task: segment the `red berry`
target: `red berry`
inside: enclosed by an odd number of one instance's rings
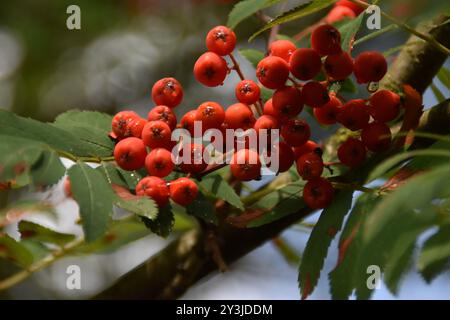
[[[314,152],[310,152],[312,153],[307,153],[299,157],[296,162],[297,170],[300,176],[305,180],[311,180],[320,177],[323,171],[323,167],[324,167],[322,158]]]
[[[259,87],[254,81],[250,80],[241,80],[237,85],[235,89],[235,94],[238,101],[245,104],[253,104],[257,102],[260,98],[260,89]]]
[[[147,156],[145,160],[145,166],[147,170],[150,175],[160,177],[164,177],[168,175],[172,172],[174,168],[174,164],[172,160],[172,156],[171,152],[165,149],[161,148],[156,148],[151,151]]]
[[[373,51],[364,52],[357,56],[354,63],[354,73],[358,83],[378,82],[383,78],[387,71],[387,62],[385,58],[381,53]]]
[[[204,146],[200,144],[190,144],[189,148],[190,154],[185,160],[184,157],[183,150],[181,150],[180,155],[182,157],[182,161],[180,165],[180,169],[185,173],[189,173],[196,174],[201,172],[205,170],[207,166],[204,157]]]
[[[72,194],[70,178],[68,177],[66,177],[63,184],[63,188],[65,196],[69,198],[73,198],[73,194]]]
[[[175,115],[173,111],[167,106],[159,105],[161,106],[157,106],[150,110],[147,117],[148,121],[160,121],[166,122],[169,126],[172,131],[176,128],[177,120]]]
[[[270,130],[273,129],[278,129],[279,127],[279,123],[277,119],[275,117],[267,115],[263,115],[257,119],[255,123],[253,128],[257,133],[262,129]]]
[[[121,111],[114,116],[112,122],[112,130],[113,132],[119,140],[128,137],[140,137],[144,126],[146,122],[145,120],[139,117],[139,115],[132,111]]]
[[[348,138],[338,149],[337,153],[339,158],[340,162],[347,166],[352,167],[356,167],[362,164],[366,157],[366,150],[365,146],[363,142],[357,139],[353,138]]]
[[[320,56],[317,52],[312,49],[306,48],[302,48],[296,50],[292,55],[289,63],[290,71],[295,77],[301,80],[307,81],[313,79],[321,71],[322,65]]]
[[[292,148],[293,149],[295,158],[297,159],[303,155],[307,153],[314,152],[319,148],[320,148],[318,144],[313,141],[309,140],[304,144],[303,145]]]
[[[341,36],[338,30],[334,27],[328,24],[324,24],[314,29],[311,35],[311,45],[314,50],[321,55],[324,56],[341,53]]]
[[[273,56],[268,56],[260,61],[257,66],[256,73],[257,76],[262,85],[270,89],[276,89],[280,88],[284,86],[288,78],[289,74],[289,67],[286,61],[281,58]]]
[[[390,129],[386,124],[379,122],[373,122],[364,127],[361,133],[361,137],[362,141],[367,148],[368,149],[374,152],[380,152],[386,150],[390,147],[391,139],[391,133]]]
[[[285,141],[287,143],[292,146],[300,146],[306,143],[309,139],[311,134],[310,130],[310,126],[303,120],[299,119],[291,119],[281,126],[281,135]]]
[[[194,201],[197,196],[198,192],[198,188],[197,184],[193,181],[184,177],[182,177],[170,182],[169,186],[170,194],[171,199],[176,203],[182,206],[186,206],[190,204]]]
[[[370,101],[369,107],[369,111],[372,116],[376,121],[383,122],[388,122],[394,120],[399,115],[400,109],[400,103],[401,103],[399,95],[389,90],[380,90],[371,96]]]
[[[350,8],[343,6],[336,6],[328,13],[325,19],[325,22],[329,24],[333,24],[334,23],[342,20],[346,18],[353,19],[357,16],[356,15]]]
[[[192,110],[190,111],[189,111],[181,118],[180,123],[180,127],[189,131],[192,137],[194,134],[194,123],[196,120],[196,110]]]
[[[277,40],[275,41],[274,41],[270,44],[268,49],[269,55],[279,57],[283,59],[287,62],[289,63],[290,58],[293,53],[296,49],[296,45],[290,41],[288,40]]]
[[[326,87],[321,84],[320,82],[310,81],[304,85],[302,89],[302,93],[305,103],[310,106],[314,108],[321,107],[330,101],[330,98]]]
[[[331,125],[336,123],[337,121],[337,116],[342,108],[342,104],[340,100],[333,95],[330,95],[330,101],[321,107],[319,108],[315,108],[314,107],[313,112],[317,120],[320,124],[327,125]]]
[[[334,190],[330,182],[326,179],[321,177],[316,179],[308,181],[304,187],[303,192],[303,198],[306,203],[310,208],[315,209],[321,209],[327,207],[331,202],[333,198],[334,194]]]
[[[151,148],[169,148],[171,145],[171,131],[169,126],[165,122],[161,121],[149,121],[145,126],[142,132],[142,139],[145,145],[149,146]]]
[[[152,98],[156,105],[164,105],[173,108],[180,104],[182,100],[183,96],[183,89],[180,83],[174,78],[168,77],[170,78],[164,78],[157,81],[154,85],[152,89]]]
[[[225,119],[225,112],[222,106],[215,102],[208,101],[203,103],[197,108],[196,117],[196,121],[202,121],[202,130],[205,131],[209,129],[218,128],[221,126]]]
[[[276,113],[280,115],[283,118],[292,118],[298,115],[302,111],[304,102],[302,95],[300,90],[294,87],[287,86],[280,89],[277,89],[273,95],[272,100],[273,107]]]
[[[206,52],[199,57],[194,66],[194,75],[197,80],[204,85],[210,87],[215,87],[223,84],[228,72],[228,67],[226,61],[221,57],[215,53],[211,52]]]
[[[241,181],[248,181],[260,178],[261,172],[261,164],[258,153],[252,150],[246,149],[241,149],[234,154],[231,160],[230,164],[230,168],[232,175],[236,178]]]
[[[213,52],[221,56],[229,55],[234,49],[236,44],[236,35],[232,30],[227,27],[223,26],[216,26],[207,33],[206,40],[206,45],[209,51]]]
[[[278,161],[278,173],[284,172],[290,169],[295,159],[294,153],[292,149],[286,142],[282,141],[278,142],[280,143],[274,145],[272,148],[271,153],[271,157],[277,157]]]
[[[353,11],[355,15],[359,15],[360,13],[364,11],[364,8],[361,6],[349,0],[340,0],[335,3],[336,8],[337,7],[345,7],[349,8]],[[361,1],[365,2],[367,1],[363,0]]]
[[[272,97],[271,99],[267,100],[263,108],[263,114],[265,115],[269,115],[274,117],[281,122],[288,120],[288,117],[284,115],[281,114],[278,110],[274,109],[272,101],[273,101]]]
[[[122,140],[118,142],[114,149],[114,157],[116,162],[122,169],[130,171],[139,169],[144,166],[145,160],[147,153],[146,147],[141,139],[133,137],[129,137]]]
[[[349,129],[353,131],[359,130],[366,126],[369,121],[370,117],[369,113],[368,108],[365,101],[361,99],[354,99],[356,100],[351,100],[344,105],[341,109],[337,116],[337,121]]]
[[[236,130],[237,129],[241,129],[245,130],[249,129],[253,127],[255,122],[256,121],[252,111],[249,106],[241,103],[237,103],[228,107],[225,112],[225,121],[227,128]]]
[[[153,199],[159,207],[163,207],[168,204],[169,200],[169,189],[165,181],[161,178],[152,176],[148,176],[140,180],[136,187],[136,194],[139,196],[147,196]]]
[[[337,80],[344,80],[352,74],[353,70],[353,60],[348,52],[342,51],[341,53],[330,55],[326,58],[324,65],[326,72],[332,79]]]

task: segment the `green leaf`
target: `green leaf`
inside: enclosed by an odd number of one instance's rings
[[[358,39],[354,42],[354,47],[364,42],[368,41],[377,37],[385,33],[389,32],[398,28],[398,26],[394,24],[391,24],[387,26],[375,31],[373,31],[363,37],[362,37]]]
[[[331,205],[323,210],[318,221],[312,231],[303,254],[301,263],[299,269],[299,273],[298,280],[301,291],[302,299],[307,298],[313,291],[317,283],[331,242],[341,227],[345,216],[351,207],[352,201],[353,191],[344,190],[337,194]]]
[[[171,232],[174,225],[174,215],[170,203],[162,208],[160,208],[156,219],[152,220],[146,217],[141,217],[142,220],[147,227],[154,233],[163,237],[167,237]]]
[[[434,95],[439,103],[440,103],[446,100],[445,96],[444,95],[434,83],[433,82],[430,86]]]
[[[263,32],[275,26],[301,18],[319,11],[328,7],[332,4],[338,0],[316,0],[310,1],[302,4],[290,10],[279,15],[268,23],[262,28],[256,32],[250,37],[249,41],[253,40],[256,37]]]
[[[73,196],[79,205],[81,218],[86,239],[89,242],[93,241],[100,237],[106,232],[112,211],[113,205],[113,193],[110,186],[102,174],[98,171],[81,162],[79,162],[71,167],[68,172],[70,179]]]
[[[243,49],[239,50],[239,53],[249,61],[255,69],[260,61],[265,57],[265,54],[261,51],[253,49]]]
[[[450,89],[450,71],[444,67],[440,69],[437,75],[438,78],[441,83],[449,89]]]
[[[393,253],[387,263],[385,269],[384,281],[389,289],[394,295],[398,293],[399,284],[407,270],[409,270],[412,265],[412,259],[415,247],[415,236],[413,241],[413,239],[409,240],[411,241],[399,242],[397,243],[396,248],[392,249]]]
[[[61,246],[75,239],[75,235],[62,233],[55,231],[43,226],[33,222],[23,220],[18,224],[18,229],[21,234],[21,239],[31,239],[36,240],[41,242],[57,244],[57,245]]]
[[[65,173],[66,169],[62,163],[59,156],[55,152],[51,151],[47,151],[42,153],[39,159],[31,168],[30,174],[33,184],[37,186],[43,186],[52,185],[58,182]]]
[[[216,198],[221,199],[227,202],[233,206],[241,210],[245,210],[243,204],[240,198],[235,191],[223,177],[219,175],[210,175],[203,178],[200,183],[200,187],[209,194]]]
[[[449,160],[448,157],[442,156],[435,156],[431,157],[415,157],[408,163],[408,167],[414,169],[426,169],[438,167],[438,166],[448,164]],[[427,150],[445,150],[450,151],[450,141],[442,139],[436,142],[430,146]],[[416,136],[420,136],[417,133]],[[446,138],[450,137],[448,135]]]
[[[227,26],[233,29],[241,22],[252,15],[258,11],[274,5],[284,0],[244,0],[237,3],[230,12],[228,17]]]
[[[129,187],[129,186],[120,172],[118,167],[115,164],[111,163],[107,163],[103,162],[100,166],[98,166],[95,170],[99,171],[111,185],[117,185],[123,187]]]
[[[33,263],[35,263],[47,257],[51,252],[51,250],[42,243],[38,241],[30,240],[21,240],[20,243],[23,246],[30,252],[33,258]]]
[[[19,242],[18,242],[7,234],[0,235],[0,257],[7,259],[22,267],[26,267],[30,266],[33,262],[33,256],[28,249]]]
[[[155,203],[151,198],[138,196],[131,194],[129,190],[123,187],[117,185],[113,185],[112,187],[116,194],[114,199],[114,203],[119,207],[125,210],[133,213],[139,216],[147,218],[151,220],[155,220],[158,214],[158,209]]]
[[[209,199],[201,192],[199,192],[195,200],[191,204],[186,207],[186,212],[190,215],[200,218],[209,223],[218,225],[218,219],[215,210],[213,202]]]
[[[265,102],[271,99],[274,93],[274,90],[271,90],[264,87],[262,87],[261,90],[261,99]]]
[[[436,276],[448,266],[450,257],[450,224],[445,224],[439,228],[439,230],[426,240],[419,257],[418,266],[420,272],[427,282],[431,282]]]
[[[361,26],[364,19],[364,12],[354,19],[349,20],[349,21],[337,29],[340,31],[341,35],[341,46],[344,51],[349,51],[350,49],[350,45],[352,41],[355,37]]]
[[[297,181],[268,194],[262,198],[251,207],[254,209],[268,211],[260,217],[251,221],[247,226],[249,228],[258,227],[280,219],[293,213],[306,206],[301,196],[301,192],[305,184],[305,181]]]
[[[403,264],[403,253],[413,245],[420,234],[438,221],[437,211],[429,204],[437,199],[445,199],[450,196],[450,166],[446,165],[416,176],[410,179],[407,184],[402,185],[393,192],[385,196],[368,217],[363,226],[363,246],[361,250],[361,269],[355,273],[358,278],[357,297],[361,299],[368,299],[372,292],[366,285],[367,275],[364,266],[377,265],[382,269],[389,263],[395,265],[395,260]],[[388,283],[391,289],[395,289],[395,280],[392,285]]]
[[[371,211],[379,199],[375,194],[362,194],[357,200],[346,222],[339,240],[339,248],[338,261],[336,266],[329,274],[330,291],[332,298],[341,300],[349,298],[355,286],[355,281],[354,272],[358,265],[358,261],[362,244],[362,235],[360,231],[362,225],[366,217]]]

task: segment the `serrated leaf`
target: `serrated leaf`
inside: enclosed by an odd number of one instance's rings
[[[111,185],[117,185],[123,187],[129,187],[127,183],[120,172],[119,173],[119,169],[115,164],[102,162],[100,166],[94,169],[98,171],[99,171]]]
[[[55,152],[51,151],[47,151],[42,153],[39,159],[31,168],[30,175],[32,183],[37,186],[43,186],[52,185],[58,182],[65,173],[66,172],[66,168],[62,163],[59,156]]]
[[[439,230],[427,239],[424,244],[418,260],[418,267],[420,272],[427,282],[430,282],[449,265],[450,257],[450,224],[442,225]]]
[[[258,11],[276,4],[285,0],[244,0],[237,3],[230,12],[228,17],[227,26],[231,28],[235,28],[238,24]]]
[[[172,206],[169,204],[161,208],[160,208],[156,219],[152,220],[145,217],[141,217],[142,220],[147,227],[154,233],[163,237],[167,237],[171,232],[174,225],[174,215],[172,211]]]
[[[80,208],[80,213],[85,237],[88,242],[92,242],[100,237],[106,232],[112,211],[113,205],[113,199],[114,195],[109,184],[101,173],[85,164],[81,162],[79,162],[71,167],[68,172],[70,179],[72,192],[73,196]]]
[[[341,36],[341,46],[343,51],[349,51],[350,49],[350,45],[352,41],[355,37],[361,26],[364,19],[365,14],[363,13],[359,14],[359,16],[355,18],[350,20],[338,28],[340,32]]]
[[[391,254],[390,258],[386,264],[384,277],[383,279],[392,294],[396,295],[398,292],[399,284],[406,272],[412,265],[412,260],[415,247],[415,241],[413,240],[408,242],[397,242],[397,248],[393,248],[393,254]]]
[[[33,222],[22,220],[18,226],[18,230],[21,234],[21,239],[31,239],[47,243],[52,243],[61,246],[75,239],[75,235],[57,232],[46,227]]]
[[[249,61],[255,69],[260,61],[265,57],[265,54],[261,51],[253,49],[243,49],[239,50],[239,53]]]
[[[450,71],[444,67],[440,69],[437,75],[438,78],[440,82],[450,90]]]
[[[119,207],[125,210],[133,213],[139,216],[149,218],[147,219],[153,220],[157,218],[158,212],[158,208],[154,201],[151,198],[138,196],[131,194],[129,190],[123,187],[116,185],[112,185],[113,190],[115,191],[116,195],[114,199],[114,203]]]
[[[298,181],[288,185],[268,194],[262,198],[252,206],[253,209],[267,211],[260,217],[253,220],[247,224],[248,228],[258,227],[280,219],[293,213],[306,206],[301,196],[301,192],[305,184],[305,181]]]
[[[336,234],[340,229],[345,216],[351,207],[353,192],[345,190],[340,192],[335,198],[330,206],[324,209],[320,216],[318,221],[312,231],[303,254],[301,263],[299,269],[299,273],[298,280],[301,291],[302,299],[307,298],[313,291],[316,286],[330,245]]]
[[[240,198],[235,191],[223,177],[219,175],[210,175],[203,178],[200,183],[200,187],[205,191],[212,195],[213,197],[224,200],[233,206],[241,210],[245,210],[243,204]]]
[[[205,195],[201,192],[199,192],[195,200],[191,204],[186,207],[186,212],[190,215],[200,218],[209,223],[218,225],[218,220],[213,202],[209,199],[205,197]]]
[[[22,200],[11,204],[5,208],[0,210],[0,228],[19,221],[24,218],[24,216],[32,212],[49,213],[52,217],[56,217],[56,211],[52,204],[45,202],[37,200]]]
[[[25,246],[18,242],[7,234],[0,235],[0,257],[7,259],[22,267],[27,267],[33,263],[33,256]]]
[[[290,10],[279,15],[272,20],[259,30],[252,35],[249,40],[250,41],[263,32],[275,26],[301,18],[319,11],[328,7],[332,4],[338,0],[316,0],[310,1],[302,4]]]

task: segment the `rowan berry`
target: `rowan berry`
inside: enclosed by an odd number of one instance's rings
[[[313,79],[321,71],[322,65],[320,56],[315,50],[308,48],[300,48],[295,51],[291,56],[289,64],[290,72],[297,78],[305,81]]]
[[[279,124],[278,120],[274,117],[269,115],[263,115],[257,119],[253,127],[256,132],[259,132],[259,130],[264,129],[269,130],[273,129],[277,129],[279,128]]]
[[[320,150],[320,148],[318,144],[313,141],[309,140],[304,144],[300,146],[294,147],[292,148],[294,153],[295,159],[297,159],[303,155],[307,153],[316,152],[316,150]]]
[[[230,164],[230,168],[232,175],[236,178],[241,181],[248,181],[260,178],[261,172],[261,164],[258,153],[252,150],[246,149],[242,149],[233,154]]]
[[[142,134],[142,139],[145,145],[149,146],[151,148],[170,148],[171,144],[171,132],[170,128],[166,122],[162,121],[149,121],[144,127]]]
[[[364,8],[358,4],[348,0],[340,0],[335,3],[336,8],[337,7],[346,7],[351,9],[357,17],[362,11],[363,13],[364,9]],[[362,0],[363,2],[367,2],[366,0]]]
[[[176,129],[177,121],[176,116],[172,110],[167,106],[160,105],[153,108],[149,112],[147,117],[148,121],[162,121],[168,124],[169,128],[172,130]]]
[[[256,73],[258,79],[262,84],[264,86],[270,89],[276,89],[280,88],[284,86],[288,78],[289,74],[289,67],[286,61],[281,58],[273,56],[268,56],[263,59],[259,62],[257,66]]]
[[[366,147],[368,149],[374,152],[380,152],[386,150],[390,147],[391,139],[391,133],[390,129],[386,124],[379,122],[373,122],[364,127],[361,133],[361,137],[362,141]]]
[[[303,191],[303,198],[305,202],[310,208],[315,209],[321,209],[327,207],[332,201],[334,194],[334,190],[331,183],[326,179],[321,177],[316,179],[308,181],[305,185]]]
[[[320,177],[323,171],[323,167],[324,167],[322,158],[316,152],[310,152],[312,153],[307,153],[299,157],[296,162],[297,170],[300,176],[305,180],[311,180]]]
[[[337,54],[327,56],[326,61],[325,59],[324,67],[328,76],[335,80],[344,80],[352,74],[353,70],[353,60],[349,53],[343,51]]]
[[[337,153],[340,162],[347,166],[352,167],[356,167],[362,164],[366,157],[366,150],[365,146],[363,142],[357,139],[353,138],[348,138],[343,144],[339,146]]]
[[[362,53],[358,55],[354,62],[354,73],[358,83],[378,82],[383,78],[387,71],[387,62],[385,58],[381,53],[373,51],[368,51]]]
[[[351,100],[345,104],[341,109],[337,116],[337,121],[350,130],[355,131],[359,130],[366,126],[369,121],[370,117],[369,113],[368,108],[365,101],[361,99],[354,99],[356,100]]]
[[[236,45],[236,35],[232,30],[227,27],[223,26],[216,26],[209,31],[206,37],[206,45],[209,51],[213,52],[221,56],[229,55],[234,49]]]
[[[394,120],[399,115],[400,109],[401,100],[399,95],[389,90],[381,90],[373,94],[370,99],[369,110],[370,113],[375,120],[381,122],[388,122]]]
[[[209,129],[218,128],[221,126],[225,119],[225,112],[222,106],[215,102],[209,101],[201,104],[197,109],[195,121],[201,121],[202,125],[202,130],[205,131]]]
[[[189,151],[189,156],[185,158],[183,153],[183,149],[181,150],[180,155],[182,159],[180,166],[181,171],[185,173],[197,174],[205,170],[207,166],[207,162],[205,161],[204,154],[204,146],[200,144],[195,144],[191,143],[188,149]]]
[[[294,147],[296,146],[300,146],[306,143],[309,139],[311,134],[310,127],[304,120],[298,119],[291,119],[282,125],[281,130],[281,135],[285,141],[285,142]]]
[[[287,86],[276,90],[272,97],[272,101],[273,107],[278,115],[279,114],[282,118],[292,118],[298,115],[303,109],[304,102],[302,94],[300,90],[295,87]]]
[[[146,157],[145,162],[145,166],[147,171],[150,175],[160,177],[164,177],[168,175],[172,172],[174,168],[174,164],[172,160],[172,153],[166,149],[160,148],[156,148],[151,151]]]
[[[197,80],[204,85],[210,87],[215,87],[223,84],[228,72],[228,67],[226,61],[220,56],[213,52],[206,52],[199,57],[194,66],[194,75]]]
[[[169,183],[170,198],[176,203],[182,206],[186,206],[190,204],[194,201],[197,196],[198,192],[198,188],[197,184],[193,181],[185,177],[181,177]]]
[[[196,110],[190,110],[192,111],[188,111],[185,115],[184,114],[180,121],[180,127],[189,131],[192,136],[194,135],[194,123],[196,120]]]
[[[260,98],[260,89],[259,87],[254,81],[250,80],[241,80],[237,85],[235,89],[235,94],[238,101],[245,104],[253,104],[257,102]]]
[[[132,111],[121,111],[114,116],[112,122],[112,130],[113,132],[119,140],[124,138],[131,137],[140,137],[144,126],[146,121],[139,116],[139,115]]]
[[[289,170],[293,163],[294,163],[295,157],[294,153],[292,149],[286,142],[282,141],[279,142],[272,147],[271,154],[271,158],[277,157],[278,161],[278,169],[277,173],[281,173],[286,171]]]
[[[269,45],[268,52],[270,56],[274,56],[279,57],[285,60],[285,61],[289,63],[290,58],[294,51],[297,49],[295,44],[288,40],[277,40],[275,41],[274,41]]]
[[[342,107],[342,103],[338,98],[333,95],[330,95],[330,101],[321,107],[319,108],[314,108],[313,111],[314,115],[319,123],[325,125],[331,125],[336,123],[337,121],[337,116],[339,113]]]
[[[355,19],[356,15],[350,8],[343,6],[336,6],[329,12],[325,18],[325,22],[329,24],[333,24],[334,23],[342,20],[346,18],[351,19]]]
[[[319,108],[321,107],[330,101],[329,92],[328,94],[327,88],[320,83],[315,81],[310,81],[303,86],[302,91],[303,98],[306,104],[314,108]]]
[[[164,78],[157,81],[154,85],[152,89],[152,98],[156,105],[164,105],[173,108],[179,105],[183,98],[183,89],[179,81],[171,77],[167,77],[169,78]]]
[[[225,112],[225,121],[227,128],[236,130],[237,129],[241,129],[246,130],[252,128],[254,125],[256,120],[254,116],[252,111],[248,105],[240,103],[236,103],[228,107]]]
[[[147,196],[154,200],[159,207],[163,207],[168,204],[169,200],[169,189],[165,181],[158,177],[152,176],[148,176],[140,180],[136,187],[136,194],[139,196]]]
[[[122,140],[118,142],[114,149],[114,157],[116,162],[122,169],[130,171],[139,169],[144,166],[147,151],[144,143],[140,138],[130,137]]]
[[[311,47],[319,54],[323,56],[331,55],[333,54],[337,54],[341,52],[341,36],[339,31],[333,26],[328,24],[324,24],[314,29],[311,35]]]

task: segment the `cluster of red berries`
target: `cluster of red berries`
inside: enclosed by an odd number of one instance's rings
[[[325,21],[330,24],[337,22],[346,18],[348,19],[352,19],[359,15],[364,9],[359,5],[351,1],[347,0],[338,0],[335,4],[332,10],[329,12],[325,18]],[[361,0],[365,2],[365,0]]]
[[[197,109],[186,112],[178,123],[172,109],[181,103],[183,96],[182,85],[175,78],[165,78],[156,82],[152,89],[152,98],[157,106],[150,111],[146,121],[131,111],[122,111],[114,116],[112,124],[112,136],[118,141],[114,151],[114,156],[119,166],[126,170],[136,170],[145,166],[149,176],[140,181],[136,189],[136,194],[150,196],[161,206],[167,203],[169,198],[182,205],[186,205],[193,201],[198,191],[196,184],[188,178],[181,178],[167,183],[162,178],[168,176],[175,168],[171,151],[176,143],[171,140],[171,133],[176,128],[184,128],[194,135],[194,122],[201,122],[203,131],[217,129],[224,133],[226,129],[259,130],[279,130],[282,140],[269,147],[268,153],[275,153],[279,160],[279,168],[277,173],[287,171],[295,161],[300,176],[307,181],[303,193],[305,202],[312,208],[325,208],[332,200],[334,191],[331,183],[321,175],[324,167],[321,150],[316,143],[310,140],[311,132],[310,127],[306,121],[297,117],[303,109],[305,104],[312,108],[318,122],[327,125],[339,122],[352,131],[361,130],[361,140],[352,137],[339,147],[338,156],[343,164],[353,167],[360,165],[366,157],[366,149],[377,152],[386,149],[390,143],[390,129],[385,123],[398,117],[401,98],[392,91],[382,90],[372,95],[369,100],[351,100],[344,104],[336,94],[327,92],[330,82],[343,80],[354,73],[358,83],[380,82],[387,70],[386,59],[377,52],[363,52],[354,61],[349,54],[341,49],[341,36],[338,30],[327,23],[315,28],[311,36],[311,48],[298,48],[289,40],[279,40],[271,43],[267,56],[257,64],[256,77],[264,87],[275,90],[273,96],[265,103],[261,114],[257,113],[258,106],[262,108],[261,89],[255,81],[243,78],[235,87],[235,95],[238,102],[225,109],[216,102],[210,101],[200,104]],[[232,30],[224,26],[218,26],[209,31],[206,38],[207,52],[200,56],[194,66],[194,77],[206,87],[220,86],[233,68],[240,73],[232,53],[236,44],[236,36]],[[235,178],[242,181],[260,179],[261,165],[258,149],[245,144],[245,148],[233,153],[230,164],[230,171]],[[209,166],[203,157],[204,145],[190,142],[191,162],[179,164],[179,170],[189,175],[202,173]],[[326,81],[315,80],[322,72],[326,75]],[[234,65],[231,69],[225,59],[228,55]]]

